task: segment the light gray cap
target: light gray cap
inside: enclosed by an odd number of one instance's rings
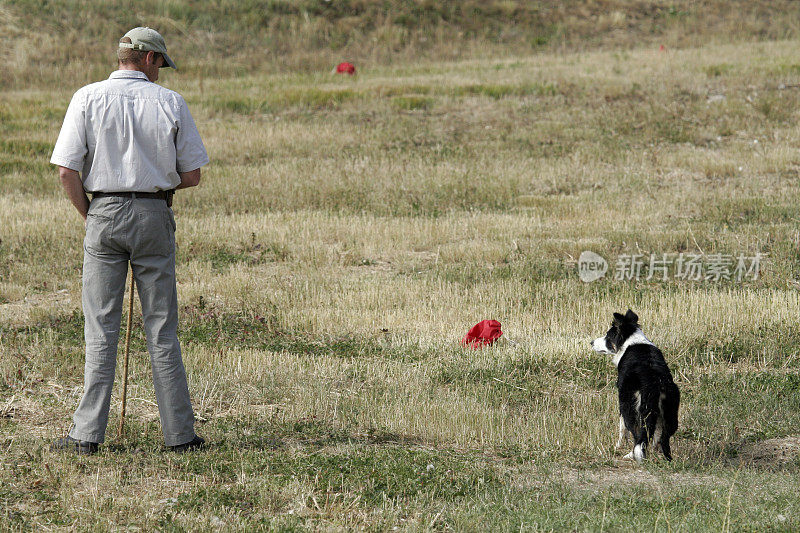
[[[162,54],[165,61],[163,67],[170,67],[177,70],[177,66],[168,55],[164,39],[159,32],[148,27],[136,27],[127,32],[123,37],[127,37],[131,39],[131,43],[119,42],[119,48],[130,48],[134,50],[158,52]]]

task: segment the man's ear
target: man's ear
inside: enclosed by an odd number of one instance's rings
[[[155,55],[156,53],[152,51],[148,51],[145,57],[145,64],[150,65],[156,64],[155,63]]]

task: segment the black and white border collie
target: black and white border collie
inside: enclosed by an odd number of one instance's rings
[[[645,458],[648,445],[652,441],[655,450],[660,448],[667,460],[672,460],[669,439],[677,430],[680,394],[661,351],[646,338],[638,325],[638,316],[629,308],[625,315],[614,313],[611,327],[605,336],[592,341],[592,348],[599,353],[611,354],[618,371],[617,383],[620,413],[619,438],[615,448],[621,447],[628,432],[632,435],[635,447],[625,458],[640,462]]]

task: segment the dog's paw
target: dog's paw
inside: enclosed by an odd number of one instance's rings
[[[635,460],[639,463],[642,463],[645,457],[646,453],[644,447],[641,445],[636,445],[633,451],[633,456]]]

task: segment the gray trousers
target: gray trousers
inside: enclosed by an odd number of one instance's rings
[[[132,266],[142,310],[148,350],[150,354],[154,387],[166,446],[185,444],[194,438],[194,418],[177,333],[178,318],[175,267],[175,224],[172,211],[162,199],[106,197],[92,200],[88,214],[84,244],[83,289],[82,296],[85,319],[85,343],[86,347],[84,395],[73,417],[74,424],[68,434],[75,439],[100,443],[104,441],[114,379],[122,310],[129,260]]]

